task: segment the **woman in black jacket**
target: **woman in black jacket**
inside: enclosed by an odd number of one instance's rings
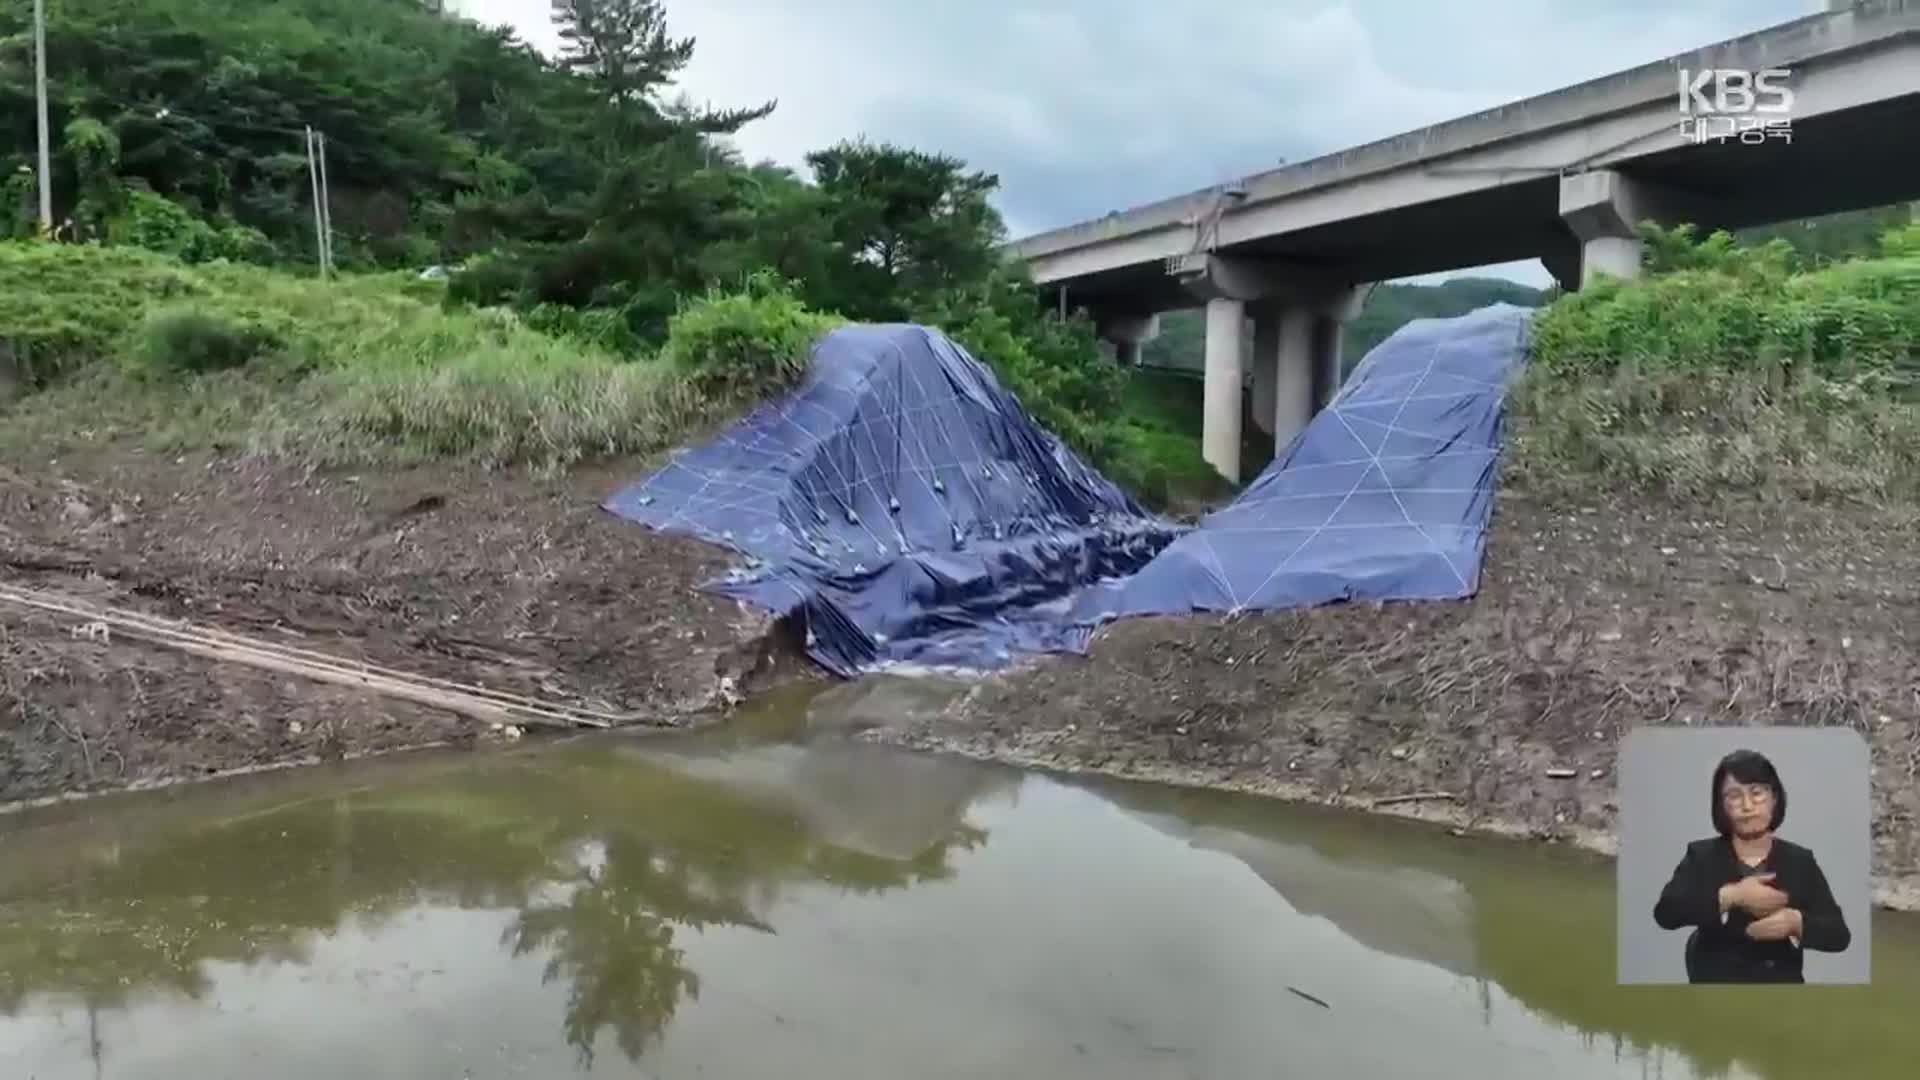
[[[1811,850],[1775,836],[1785,817],[1788,795],[1772,762],[1757,752],[1739,749],[1721,760],[1712,776],[1711,815],[1718,837],[1691,842],[1654,907],[1654,919],[1664,929],[1694,928],[1686,944],[1686,963],[1690,982],[1803,982],[1802,949],[1842,952],[1850,945],[1851,933]]]

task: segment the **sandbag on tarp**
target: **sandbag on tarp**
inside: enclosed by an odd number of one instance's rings
[[[1531,310],[1502,304],[1456,318],[1411,321],[1366,355],[1337,396],[1240,496],[1170,546],[1131,579],[1088,590],[1076,603],[1070,619],[1083,623],[1134,615],[1297,608],[1346,600],[1460,599],[1477,591],[1493,500],[1507,386],[1524,361]]]
[[[914,325],[858,325],[831,332],[816,346],[804,385],[785,397],[764,404],[703,446],[682,451],[657,473],[615,495],[604,507],[623,518],[726,546],[748,557],[748,564],[706,587],[803,620],[810,656],[841,675],[894,660],[977,668],[1001,665],[1021,651],[1084,651],[1092,629],[1063,618],[1080,586],[1136,571],[1179,533],[1176,527],[1150,515],[1033,421],[986,367],[937,331]]]

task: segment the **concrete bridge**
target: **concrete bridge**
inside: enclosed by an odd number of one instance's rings
[[[1338,388],[1340,323],[1356,314],[1365,283],[1536,257],[1568,289],[1604,274],[1633,277],[1642,257],[1633,226],[1644,220],[1732,229],[1920,198],[1920,0],[1833,0],[1832,10],[1523,101],[1018,241],[1008,248],[1065,307],[1087,310],[1124,359],[1135,359],[1165,310],[1206,305],[1204,455],[1228,479],[1239,479],[1245,325],[1253,317],[1252,414],[1284,447]]]

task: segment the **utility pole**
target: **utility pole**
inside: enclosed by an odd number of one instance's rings
[[[327,270],[330,274],[335,268],[332,243],[334,238],[334,232],[331,225],[331,207],[327,171],[326,145],[324,132],[315,132],[317,143],[319,171],[319,201],[321,213],[324,259]]]
[[[43,236],[51,237],[53,233],[52,200],[50,178],[50,143],[45,42],[45,0],[34,0],[34,35],[36,78],[36,100],[38,143],[38,190],[40,223]]]
[[[309,124],[305,128],[307,157],[309,164],[311,189],[313,198],[316,237],[316,246],[321,278],[325,279],[328,273],[324,216],[316,154],[315,133]]]

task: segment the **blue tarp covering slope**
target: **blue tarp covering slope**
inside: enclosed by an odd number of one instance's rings
[[[1365,356],[1337,396],[1237,499],[1209,516],[1130,579],[1089,589],[1076,600],[1070,620],[1083,624],[1132,615],[1284,609],[1351,600],[1452,599],[1476,592],[1493,501],[1505,395],[1510,379],[1524,361],[1530,309],[1498,304],[1458,318],[1417,320],[1403,327]]]
[[[807,380],[792,394],[761,406],[705,445],[679,452],[661,471],[607,500],[606,509],[626,519],[726,546],[748,557],[746,565],[707,587],[802,619],[810,654],[827,668],[844,675],[886,661],[992,668],[1025,651],[1084,651],[1092,626],[1064,617],[1080,587],[1137,570],[1179,534],[1177,527],[1151,516],[1032,421],[986,367],[936,331],[907,324],[837,329],[816,346]]]

